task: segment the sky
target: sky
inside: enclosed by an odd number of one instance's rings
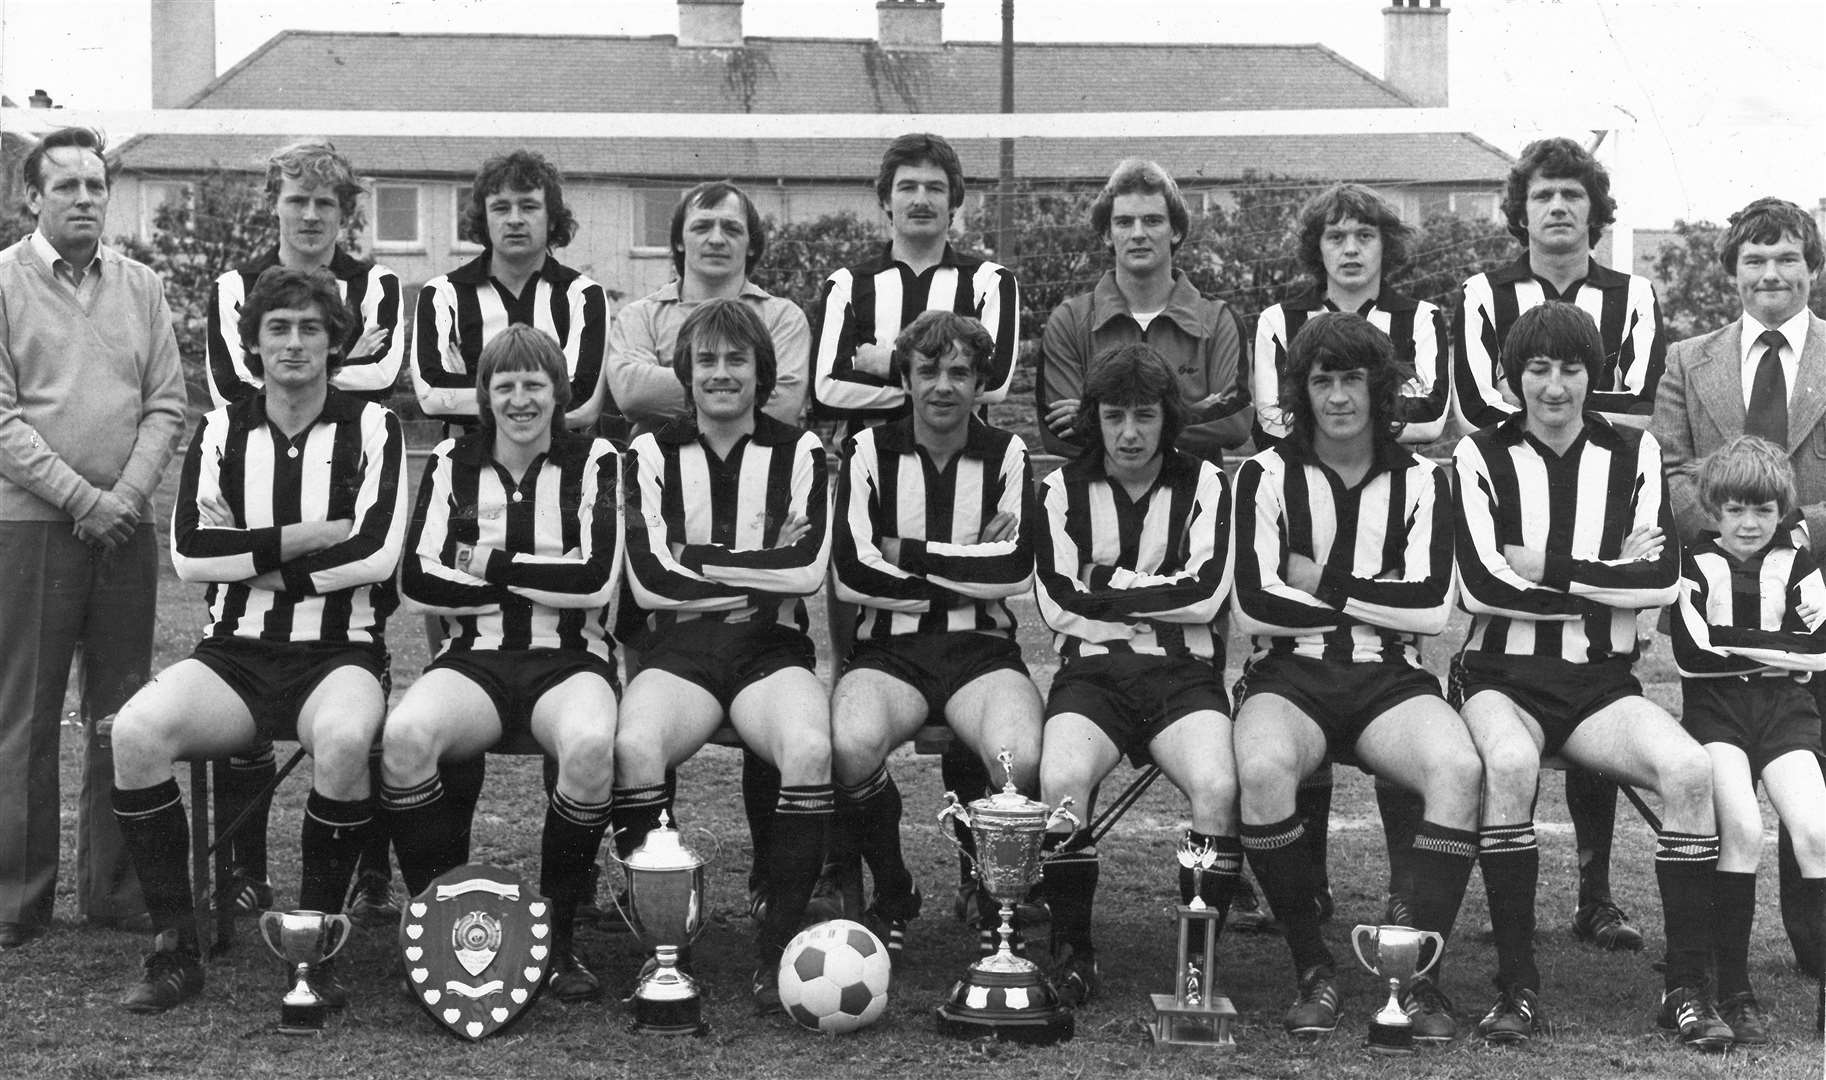
[[[1720,220],[1758,195],[1780,195],[1813,209],[1826,192],[1826,2],[1805,0],[1458,0],[1450,5],[1450,104],[1501,115],[1521,101],[1538,108],[1593,106],[1620,109],[1630,122],[1613,163],[1623,219],[1635,227],[1668,227],[1676,218]],[[1374,74],[1382,74],[1381,0],[1016,0],[1016,37],[1021,40],[1320,43]],[[545,33],[668,34],[678,29],[675,0],[219,0],[217,71],[223,71],[284,29]],[[0,90],[20,104],[39,87],[67,108],[143,109],[149,107],[148,0],[0,0]],[[875,0],[746,0],[744,30],[755,36],[874,37]],[[999,40],[1002,0],[947,0],[942,17],[947,40]],[[1512,154],[1533,136],[1562,133],[1502,122],[1476,132]],[[1174,107],[1169,87],[1160,108]]]

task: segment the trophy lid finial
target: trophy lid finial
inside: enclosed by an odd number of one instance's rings
[[[1002,793],[1009,794],[1016,794],[1017,790],[1013,775],[1013,759],[1011,751],[1004,745],[997,754],[997,762],[1003,768],[1005,775],[1005,781]]]

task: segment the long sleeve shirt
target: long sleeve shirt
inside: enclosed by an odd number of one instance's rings
[[[1670,624],[1674,657],[1678,670],[1686,678],[1712,678],[1773,673],[1798,673],[1803,680],[1813,672],[1826,670],[1826,580],[1810,552],[1805,528],[1792,520],[1762,552],[1741,561],[1723,548],[1716,533],[1706,532],[1683,554],[1680,590]],[[1816,611],[1810,622],[1799,613],[1803,605]]]
[[[543,266],[517,297],[490,275],[488,252],[461,267],[432,279],[420,290],[414,332],[413,382],[419,404],[427,416],[463,424],[474,423],[479,411],[476,389],[476,371],[483,346],[508,325],[529,324],[549,335],[563,350],[570,379],[569,417],[592,421],[607,406],[602,397],[601,377],[610,320],[607,298],[602,286],[548,254]]]
[[[927,310],[945,310],[979,319],[996,342],[989,373],[976,400],[984,406],[1004,400],[1012,382],[1018,350],[1020,301],[1017,282],[1012,272],[993,262],[956,251],[948,243],[938,264],[920,273],[893,258],[890,243],[874,259],[833,272],[824,283],[813,318],[813,406],[816,417],[849,419],[851,434],[865,424],[905,416],[911,410],[904,383],[895,371],[880,376],[855,368],[857,346],[873,344],[891,348],[902,329]]]
[[[1044,522],[1035,532],[1036,597],[1041,615],[1055,634],[1055,647],[1064,661],[1109,653],[1206,660],[1221,670],[1224,660],[1222,612],[1231,587],[1229,482],[1219,467],[1188,454],[1173,452],[1166,454],[1154,484],[1140,499],[1132,499],[1123,485],[1108,478],[1101,455],[1071,461],[1041,481],[1039,500]]]
[[[446,637],[443,651],[557,649],[584,650],[609,661],[613,655],[608,618],[621,576],[620,457],[606,440],[563,434],[518,479],[493,459],[488,433],[478,432],[443,441],[433,452],[422,477],[402,563],[401,589],[408,602],[442,616]],[[456,558],[459,545],[479,546],[488,552],[463,569]]]
[[[1636,612],[1672,603],[1678,591],[1679,547],[1664,486],[1659,447],[1648,432],[1611,424],[1595,414],[1586,414],[1584,431],[1564,454],[1558,454],[1526,432],[1521,414],[1458,442],[1454,452],[1455,492],[1459,524],[1457,560],[1463,606],[1474,616],[1465,651],[1515,655],[1550,656],[1581,664],[1638,655]],[[1628,535],[1640,526],[1659,526],[1665,537],[1659,558],[1623,557],[1622,548]],[[1532,583],[1511,566],[1503,550],[1511,544],[1546,553],[1543,581]]]
[[[1047,452],[1074,458],[1082,449],[1072,437],[1055,434],[1043,420],[1055,401],[1081,398],[1092,362],[1106,349],[1143,341],[1161,354],[1175,370],[1184,402],[1198,402],[1214,394],[1222,395],[1214,404],[1193,413],[1175,445],[1213,461],[1221,460],[1223,450],[1240,446],[1249,436],[1253,414],[1243,328],[1237,314],[1224,302],[1201,295],[1184,273],[1176,271],[1166,307],[1143,329],[1117,285],[1114,271],[1107,271],[1091,291],[1068,298],[1052,311],[1043,332],[1035,382],[1036,408],[1043,445]]]
[[[1513,324],[1522,313],[1551,299],[1571,303],[1590,314],[1598,327],[1606,355],[1602,369],[1589,372],[1591,389],[1586,407],[1595,412],[1620,414],[1652,412],[1656,388],[1665,364],[1665,330],[1653,285],[1648,279],[1614,270],[1590,260],[1586,276],[1560,292],[1533,273],[1526,252],[1513,264],[1468,278],[1453,314],[1452,334],[1455,356],[1453,392],[1464,432],[1493,426],[1519,410],[1503,399],[1502,347]]]
[[[804,632],[810,625],[803,597],[821,589],[829,563],[830,544],[827,469],[823,447],[816,435],[761,414],[752,435],[740,440],[726,457],[719,457],[699,435],[694,421],[683,421],[632,440],[624,469],[627,571],[632,590],[653,631],[696,619],[736,622],[792,623]],[[777,546],[782,531],[793,518],[804,518],[810,526],[796,542]]]
[[[209,413],[198,427],[185,458],[171,527],[171,555],[177,575],[185,581],[208,583],[209,637],[253,638],[271,642],[381,642],[386,619],[398,603],[394,578],[407,530],[404,438],[393,412],[331,388],[319,417],[295,437],[287,437],[267,419],[264,392]],[[288,524],[352,519],[350,535],[330,547],[288,560],[282,559],[281,529]],[[202,503],[225,502],[234,522],[225,526],[205,525]],[[248,580],[277,570],[281,587],[274,589]]]
[[[178,350],[163,284],[153,271],[102,244],[86,270],[81,291],[73,286],[49,242],[35,232],[0,253],[0,521],[71,521],[91,513],[105,492],[116,494],[145,517],[184,423],[185,392]]]
[[[627,304],[617,312],[611,327],[605,371],[610,393],[621,413],[633,422],[636,435],[652,431],[691,414],[691,406],[672,364],[680,330],[698,303],[681,300],[679,283],[675,281],[646,297]],[[805,404],[809,373],[810,327],[804,314],[793,301],[771,295],[752,283],[746,283],[738,299],[755,311],[768,330],[775,351],[776,375],[772,395],[763,405],[764,412],[783,423],[798,426]]]
[[[1444,314],[1438,307],[1385,287],[1376,298],[1365,302],[1356,312],[1391,338],[1397,361],[1409,375],[1400,389],[1403,425],[1397,437],[1400,443],[1418,445],[1438,440],[1445,431],[1451,396],[1451,349]],[[1256,421],[1254,443],[1262,449],[1287,437],[1288,423],[1279,405],[1281,376],[1285,372],[1289,344],[1310,316],[1340,309],[1311,285],[1264,311],[1257,323],[1252,382]]]
[[[1305,446],[1290,439],[1243,462],[1236,475],[1235,610],[1238,627],[1253,636],[1254,657],[1280,653],[1344,662],[1394,662],[1420,667],[1419,639],[1445,630],[1453,594],[1451,500],[1443,469],[1393,443],[1379,445],[1365,478],[1349,487]],[[1295,554],[1315,562],[1322,572],[1314,592],[1287,581],[1288,559]]]
[[[863,431],[844,442],[836,505],[833,571],[838,599],[859,605],[857,640],[883,641],[904,633],[978,631],[1013,638],[1015,620],[1005,600],[1028,590],[1033,576],[1034,526],[1030,467],[1023,442],[1011,433],[971,420],[965,445],[940,468],[917,443],[910,418]],[[1015,529],[1007,539],[983,541],[983,529],[1001,512],[1013,516]]]
[[[383,405],[387,403],[405,356],[407,335],[402,322],[401,286],[397,275],[388,268],[356,258],[337,247],[328,267],[349,310],[358,317],[342,344],[344,358],[331,378],[331,385]],[[238,332],[240,309],[263,271],[280,264],[277,246],[258,257],[219,276],[210,294],[207,312],[207,376],[211,395],[216,407],[249,397],[263,386],[263,377],[253,371]],[[362,336],[375,327],[387,332],[379,348],[359,354],[353,351]]]

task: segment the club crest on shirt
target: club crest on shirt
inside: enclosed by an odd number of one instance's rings
[[[495,867],[467,863],[439,877],[409,903],[400,927],[399,943],[412,995],[437,1022],[462,1038],[477,1042],[512,1023],[539,992],[551,963],[551,905],[511,872]]]

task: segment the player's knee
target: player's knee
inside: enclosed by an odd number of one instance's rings
[[[329,724],[318,723],[310,750],[313,760],[314,775],[345,781],[351,780],[358,775],[365,780],[368,774],[368,757],[373,738],[365,725],[350,723]]]
[[[783,777],[790,776],[803,778],[822,777],[828,779],[831,773],[832,747],[830,740],[807,735],[787,738],[779,756],[778,767]]]
[[[657,740],[644,737],[624,726],[616,732],[613,747],[614,769],[617,783],[625,785],[640,785],[659,782],[664,775],[667,764],[663,751]]]
[[[1195,818],[1216,817],[1223,820],[1231,820],[1235,815],[1240,793],[1236,775],[1228,770],[1212,769],[1198,776],[1189,784],[1186,792]]]
[[[1761,816],[1758,812],[1750,814],[1719,814],[1716,824],[1722,852],[1747,854],[1754,858],[1760,851],[1763,835]]]
[[[1710,809],[1712,801],[1712,774],[1710,758],[1699,744],[1688,739],[1686,744],[1666,748],[1659,770],[1661,798],[1671,807]]]
[[[1434,768],[1435,785],[1453,795],[1475,802],[1482,791],[1484,780],[1484,764],[1472,747],[1466,745],[1462,750],[1443,755]]]
[[[1485,747],[1479,764],[1483,787],[1493,794],[1531,800],[1539,779],[1540,755],[1528,739],[1514,739],[1491,744]]]
[[[1817,809],[1806,820],[1790,823],[1786,822],[1797,861],[1803,867],[1816,867],[1826,866],[1826,818],[1819,814]],[[1757,839],[1760,843],[1761,834],[1759,819]]]
[[[1237,783],[1242,797],[1252,799],[1284,793],[1291,797],[1299,782],[1292,760],[1285,755],[1274,753],[1266,748],[1255,748],[1246,752],[1239,746],[1237,757]]]
[[[388,782],[401,783],[413,778],[421,777],[435,768],[439,751],[434,725],[419,720],[411,716],[396,713],[387,723],[382,739],[383,776]]]
[[[593,790],[607,787],[613,782],[615,755],[615,735],[610,729],[589,729],[566,740],[560,762],[561,771],[573,779],[578,787]]]
[[[115,715],[110,734],[110,743],[118,772],[168,765],[175,759],[173,719],[141,695],[132,699]]]

